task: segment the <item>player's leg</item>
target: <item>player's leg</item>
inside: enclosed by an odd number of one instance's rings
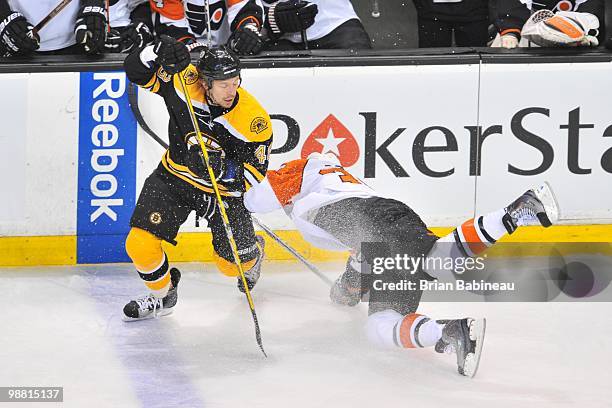
[[[131,229],[126,240],[126,250],[149,293],[126,304],[124,308],[124,321],[139,320],[171,313],[177,301],[177,289],[180,278],[180,272],[175,268],[169,268],[169,261],[162,247],[162,240],[173,243],[180,226],[186,219],[191,210],[181,199],[178,193],[181,186],[173,184],[171,180],[154,172],[145,182],[130,222]]]
[[[264,241],[262,237],[256,236],[250,214],[244,206],[242,198],[223,198],[232,231],[238,250],[242,266],[249,289],[253,289],[260,276],[262,263],[264,258]],[[207,218],[212,232],[215,262],[220,272],[227,276],[238,277],[238,288],[244,293],[244,289],[234,257],[219,210],[216,208],[215,212]]]
[[[457,258],[478,256],[507,234],[512,234],[518,227],[533,225],[548,227],[557,221],[559,212],[554,193],[547,182],[538,187],[527,191],[507,206],[491,213],[478,216],[465,222],[450,234],[439,239],[429,253],[427,257],[443,259],[448,257]],[[430,275],[439,278],[450,277],[453,271],[426,268],[426,272]],[[433,262],[428,265],[438,265]]]
[[[440,353],[455,353],[457,357],[457,367],[460,374],[472,377],[476,374],[484,340],[485,320],[468,318],[452,320],[434,320],[427,316],[415,313],[402,314],[393,309],[385,309],[372,314],[368,318],[366,325],[367,336],[370,342],[378,346],[388,348],[422,348],[435,346],[435,350]]]

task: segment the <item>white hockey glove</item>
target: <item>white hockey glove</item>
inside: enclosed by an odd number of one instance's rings
[[[586,46],[598,46],[597,38],[599,26],[599,19],[594,15],[589,13],[571,12],[561,11],[556,14],[549,10],[540,10],[532,15],[523,28],[522,33],[522,37],[542,47],[563,47]]]
[[[519,40],[516,35],[510,34],[505,34],[500,36],[500,47],[508,49],[512,49],[518,47],[519,44]]]

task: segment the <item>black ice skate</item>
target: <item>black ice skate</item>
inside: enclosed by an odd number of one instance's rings
[[[465,318],[465,319],[442,321],[437,321],[440,323],[446,323],[443,329],[441,338],[435,346],[435,350],[440,353],[450,353],[455,352],[457,357],[457,365],[459,374],[472,378],[476,373],[478,368],[482,350],[486,326],[486,319],[479,319]]]
[[[250,292],[253,289],[259,278],[261,273],[261,268],[264,257],[264,252],[265,242],[262,236],[256,234],[256,240],[258,244],[260,251],[259,257],[257,261],[252,268],[244,272],[248,287]],[[244,286],[241,278],[239,275],[238,280],[238,289],[243,293],[245,293]]]
[[[181,275],[179,270],[171,267],[170,272],[172,287],[164,298],[159,299],[150,294],[144,296],[130,302],[124,306],[123,313],[124,313],[123,320],[127,322],[130,321],[142,320],[167,315],[172,313],[173,309],[177,302],[178,297],[177,290]]]
[[[548,183],[545,183],[534,189],[530,189],[506,208],[506,213],[502,220],[509,234],[511,234],[516,230],[518,226],[536,225],[540,225],[544,227],[549,227],[558,220],[559,213],[556,199],[552,190]]]
[[[354,261],[350,258],[347,263],[345,272],[335,281],[330,290],[330,298],[333,302],[338,304],[352,307],[356,305],[360,302],[362,296],[361,279],[361,273],[352,266]]]

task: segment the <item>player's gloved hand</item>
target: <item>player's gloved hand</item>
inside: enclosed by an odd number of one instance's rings
[[[106,25],[107,23],[104,5],[104,1],[98,0],[84,0],[77,16],[77,20],[75,26],[75,30],[76,42],[82,45],[84,50],[88,54],[97,54],[103,52],[105,43],[106,33]]]
[[[175,74],[184,70],[190,63],[190,55],[187,46],[183,43],[169,36],[161,35],[154,47],[154,52],[157,56],[156,62],[161,65],[164,70],[170,74]]]
[[[192,172],[210,184],[210,178],[208,170],[206,166],[203,154],[199,144],[195,144],[189,147],[187,158],[188,163],[187,164],[191,172]],[[210,165],[213,171],[216,181],[220,180],[223,176],[225,172],[224,153],[221,149],[215,149],[211,147],[207,151]]]
[[[0,40],[6,50],[11,54],[27,55],[38,49],[40,45],[40,38],[33,30],[33,26],[29,23],[23,15],[17,12],[11,12],[10,14],[0,16]]]
[[[500,45],[502,48],[511,49],[518,47],[519,42],[519,38],[515,35],[511,33],[509,33],[501,36],[500,41]]]
[[[129,53],[135,49],[144,47],[153,41],[153,36],[145,23],[141,22],[137,23],[133,23],[125,27],[112,28],[107,35],[105,45],[105,51],[113,53]]]
[[[317,4],[301,0],[291,0],[286,2],[276,3],[269,8],[268,13],[268,22],[273,33],[276,34],[298,32],[308,28],[314,24],[316,16],[318,12],[318,8]]]
[[[257,54],[263,49],[263,38],[256,23],[249,22],[237,28],[229,39],[230,48],[240,55],[252,55]]]

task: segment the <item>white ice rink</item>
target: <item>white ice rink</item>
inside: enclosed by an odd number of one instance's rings
[[[294,263],[268,263],[253,294],[268,358],[264,358],[256,345],[251,317],[244,295],[237,291],[234,280],[220,275],[212,265],[183,264],[178,303],[172,316],[125,324],[120,317],[124,303],[143,292],[144,287],[130,265],[27,268],[0,268],[1,302],[3,306],[0,321],[0,386],[64,386],[64,404],[34,404],[30,406],[95,407],[284,407],[349,407],[485,407],[610,407],[612,403],[611,371],[612,359],[612,315],[609,303],[422,303],[420,312],[436,318],[483,316],[488,319],[487,335],[478,376],[471,380],[456,374],[455,355],[439,355],[431,349],[409,350],[375,350],[367,343],[363,330],[367,312],[364,304],[352,309],[333,306],[328,300],[328,290],[316,276]],[[332,278],[341,272],[342,264],[322,264]],[[29,406],[25,402],[6,406]]]

